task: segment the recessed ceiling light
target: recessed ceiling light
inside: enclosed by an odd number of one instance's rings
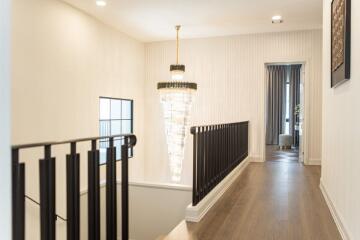
[[[107,5],[107,4],[106,0],[96,0],[96,5],[100,7],[103,7]]]
[[[277,23],[282,23],[283,21],[282,16],[278,15],[276,15],[272,17],[272,23],[276,24]]]

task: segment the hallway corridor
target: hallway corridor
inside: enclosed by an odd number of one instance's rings
[[[196,240],[206,240],[210,239],[223,240],[235,239],[252,240],[340,240],[341,238],[324,199],[319,188],[320,172],[320,166],[306,166],[294,161],[268,161],[264,163],[250,163],[244,171],[224,195],[199,223],[190,223],[182,222],[164,239],[171,240],[189,239]]]

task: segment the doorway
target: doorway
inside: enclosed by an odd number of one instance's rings
[[[303,64],[295,63],[287,63],[285,64],[266,64],[266,102],[265,125],[265,159],[272,161],[303,162],[303,133],[304,97],[304,68]]]

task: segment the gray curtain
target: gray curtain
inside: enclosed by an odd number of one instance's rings
[[[290,133],[293,137],[293,141],[295,144],[295,126],[299,121],[299,116],[295,116],[295,108],[299,103],[300,105],[300,86],[301,70],[301,66],[303,65],[291,65],[289,70],[290,72],[290,79],[289,77],[290,83],[290,120],[289,118]]]
[[[286,98],[286,88],[287,70],[288,66],[274,65],[268,65],[267,68],[267,74],[268,92],[266,122],[266,144],[271,145],[277,145],[279,142],[279,134],[283,133],[285,128]]]

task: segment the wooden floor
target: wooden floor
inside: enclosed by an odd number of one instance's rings
[[[278,146],[274,145],[267,145],[266,148],[266,160],[269,161],[273,161],[292,162],[298,162],[299,160],[299,154],[298,149],[293,149],[295,148],[289,149],[280,150]]]
[[[341,240],[340,236],[319,188],[320,166],[305,166],[295,161],[279,161],[275,158],[263,163],[250,163],[237,180],[199,223],[190,223],[182,222],[167,236],[162,239],[169,240],[228,240],[233,239],[258,240]]]

